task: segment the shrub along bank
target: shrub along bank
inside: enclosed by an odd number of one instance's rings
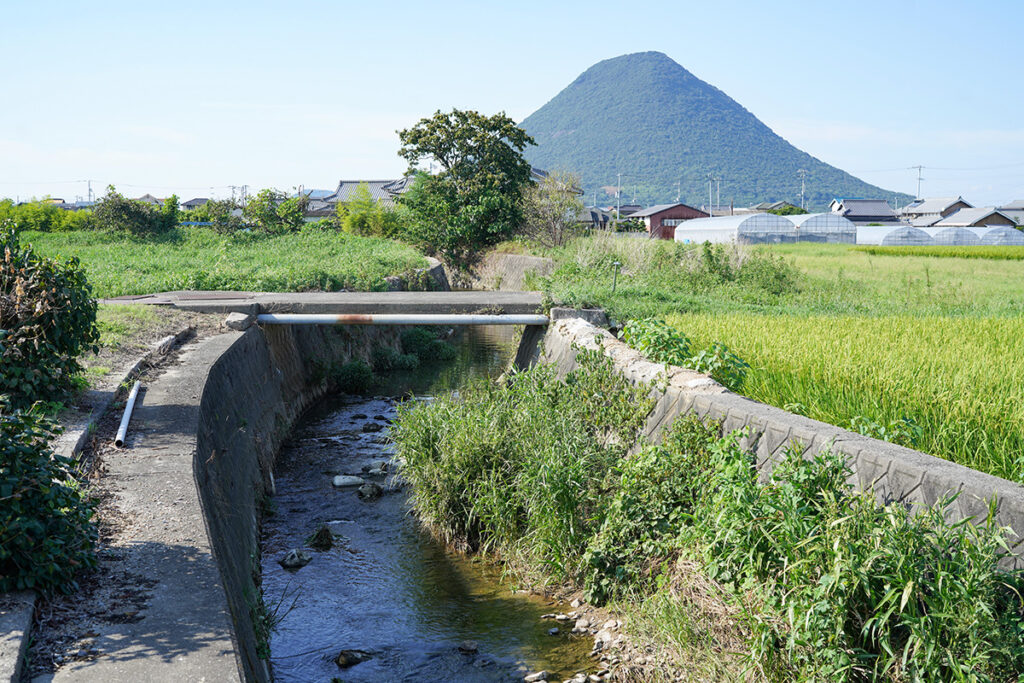
[[[67,396],[80,369],[76,357],[84,350],[92,348],[99,337],[95,326],[96,306],[82,272],[75,260],[59,261],[45,259],[20,244],[14,232],[2,236],[0,259],[0,591],[31,588],[45,592],[72,589],[75,571],[94,562],[93,548],[97,534],[91,522],[93,505],[73,477],[73,462],[55,455],[47,445],[55,427],[39,415],[44,407]]]
[[[909,516],[901,505],[884,506],[849,488],[844,461],[828,454],[807,462],[792,451],[765,486],[759,486],[752,456],[739,448],[737,435],[721,436],[718,426],[681,418],[659,446],[643,446],[627,457],[650,406],[646,387],[631,387],[597,352],[580,352],[578,368],[560,380],[546,365],[512,375],[504,385],[481,383],[430,403],[402,408],[392,432],[408,478],[416,486],[413,501],[422,520],[442,539],[500,557],[525,574],[584,586],[593,601],[619,600],[642,626],[642,614],[656,614],[661,633],[671,632],[681,659],[724,658],[713,634],[673,627],[668,620],[695,622],[718,601],[724,601],[733,634],[739,634],[748,675],[771,680],[1008,680],[1024,667],[1022,575],[997,568],[1005,549],[1005,531],[986,521],[946,525],[941,506]],[[673,591],[684,573],[691,584],[706,586],[703,596]]]

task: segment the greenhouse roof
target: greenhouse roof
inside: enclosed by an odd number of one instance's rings
[[[688,230],[708,229],[713,230],[724,230],[733,229],[740,233],[745,232],[753,232],[776,231],[792,232],[796,229],[794,224],[789,218],[765,213],[757,213],[694,219],[686,221],[685,225]]]

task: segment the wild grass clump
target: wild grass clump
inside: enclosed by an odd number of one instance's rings
[[[588,540],[603,514],[606,499],[603,491],[611,482],[613,468],[633,442],[651,405],[646,387],[634,387],[614,372],[608,360],[596,352],[579,351],[580,367],[561,380],[555,378],[553,367],[544,366],[511,375],[505,386],[483,381],[464,387],[457,396],[439,397],[428,405],[402,405],[391,435],[405,464],[404,471],[414,488],[413,503],[422,520],[444,541],[483,551],[500,552],[524,567],[540,568],[557,579],[576,578],[582,571],[582,556]]]
[[[628,344],[653,361],[690,369],[706,374],[733,391],[739,391],[750,366],[720,342],[715,341],[708,347],[694,354],[688,337],[670,326],[663,320],[648,318],[627,321],[620,332],[620,337]]]
[[[947,524],[944,513],[951,500],[910,512],[900,504],[881,505],[870,492],[853,492],[846,482],[850,473],[842,457],[825,452],[810,460],[802,458],[799,449],[790,449],[766,485],[759,485],[751,456],[740,450],[735,432],[711,448],[711,479],[692,517],[696,521],[683,540],[698,549],[708,576],[739,591],[753,591],[758,607],[747,611],[746,620],[751,627],[750,664],[781,680],[897,680],[918,681],[1009,680],[1024,667],[1024,611],[1022,575],[997,568],[1007,551],[1007,529],[996,527],[994,503],[986,519]]]
[[[549,251],[556,262],[556,270],[541,283],[552,299],[576,306],[602,306],[621,318],[657,316],[667,311],[729,306],[763,306],[776,305],[796,295],[802,288],[802,276],[790,262],[767,251],[750,249],[740,245],[684,245],[666,241],[598,235],[574,240],[564,247]],[[615,276],[616,263],[621,264]]]
[[[749,675],[772,680],[903,681],[1009,680],[1024,667],[1024,577],[998,567],[1007,552],[1007,531],[994,523],[994,503],[986,519],[946,523],[948,500],[931,509],[879,504],[871,494],[852,491],[844,459],[826,452],[806,460],[795,443],[761,485],[752,455],[739,447],[741,432],[722,437],[718,426],[691,417],[678,419],[660,446],[636,446],[637,433],[650,407],[645,388],[626,384],[597,352],[580,352],[580,367],[561,380],[546,365],[513,375],[505,385],[481,383],[429,404],[403,407],[392,433],[414,489],[414,504],[423,521],[444,540],[511,559],[517,568],[555,580],[580,582],[593,602],[616,600],[639,620],[662,619],[645,630],[672,640],[672,650],[704,672],[724,672],[711,655],[727,647],[739,651]]]

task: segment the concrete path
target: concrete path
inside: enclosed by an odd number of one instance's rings
[[[340,314],[431,313],[442,314],[465,313],[483,313],[528,314],[540,311],[542,304],[542,294],[537,292],[483,291],[429,292],[357,292],[263,293],[216,291],[177,291],[100,300],[101,303],[166,305],[185,310],[215,313],[335,313]]]
[[[236,681],[240,679],[227,603],[218,568],[213,556],[192,472],[200,401],[208,368],[238,335],[224,334],[185,346],[178,364],[170,366],[140,396],[125,449],[103,454],[105,484],[129,522],[111,548],[124,555],[124,569],[147,579],[151,586],[146,607],[132,620],[121,623],[98,623],[97,658],[72,661],[59,669],[51,681],[111,683],[117,681]]]

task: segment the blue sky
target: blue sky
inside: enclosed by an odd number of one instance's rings
[[[626,53],[658,49],[735,99],[790,142],[825,161],[888,189],[916,193],[916,164],[924,165],[923,195],[961,194],[979,206],[1024,198],[1024,74],[1020,30],[1024,23],[1024,3],[1002,0],[968,2],[879,1],[843,2],[535,2],[528,0],[493,7],[481,2],[98,3],[5,1],[0,49],[5,97],[0,110],[0,196],[85,195],[85,178],[98,190],[113,182],[127,195],[227,196],[227,185],[333,187],[339,178],[388,178],[403,172],[395,131],[438,109],[469,108],[525,119],[594,62]]]

